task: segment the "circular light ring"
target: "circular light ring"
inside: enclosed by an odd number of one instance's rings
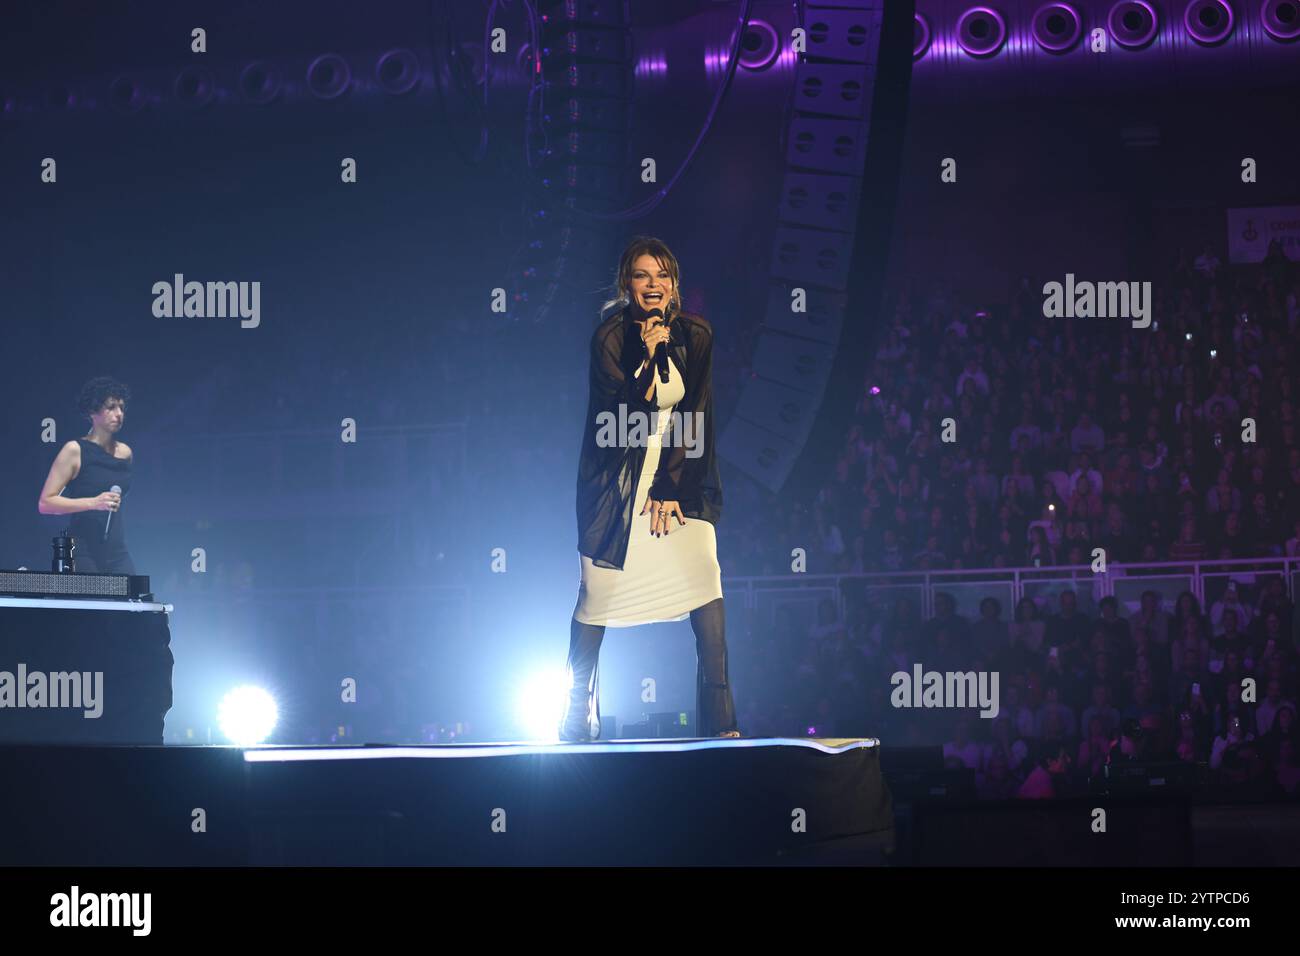
[[[253,61],[246,65],[240,73],[239,88],[245,101],[255,105],[264,105],[272,101],[280,93],[281,79],[278,71],[264,61]]]
[[[339,55],[330,53],[319,56],[309,64],[306,73],[307,85],[314,95],[321,99],[334,99],[345,93],[351,82],[351,70],[346,61]]]
[[[206,105],[212,101],[215,95],[215,83],[211,73],[205,68],[194,66],[187,66],[179,72],[173,85],[173,94],[176,100],[192,108],[198,108]]]
[[[1123,0],[1113,5],[1107,17],[1108,31],[1116,43],[1127,49],[1140,49],[1150,44],[1158,34],[1159,22],[1157,13],[1152,5],[1144,0]],[[1126,21],[1136,21],[1131,27]]]
[[[914,29],[913,60],[920,59],[928,49],[932,39],[932,32],[927,20],[921,13],[915,13],[914,18]]]
[[[415,53],[408,49],[394,49],[383,54],[375,64],[375,79],[386,92],[393,95],[400,95],[408,92],[414,88],[419,78],[419,62]]]
[[[750,21],[739,47],[738,66],[755,72],[767,69],[775,62],[780,52],[780,44],[778,35],[774,26],[766,20],[757,19]],[[748,45],[751,37],[757,42],[752,49]]]
[[[1005,42],[1007,37],[1007,28],[1005,20],[998,12],[987,6],[978,6],[969,9],[960,16],[957,22],[957,42],[966,53],[979,57],[989,56],[997,52]]]
[[[1235,23],[1235,19],[1230,4],[1224,0],[1192,0],[1184,11],[1184,26],[1190,36],[1198,43],[1204,45],[1213,45],[1221,43],[1231,35]]]
[[[111,108],[122,113],[136,113],[144,106],[145,98],[140,86],[132,77],[125,75],[119,75],[110,82],[108,90],[108,102]]]
[[[1276,40],[1286,42],[1296,40],[1300,35],[1300,3],[1295,0],[1265,0],[1261,9],[1261,22],[1266,32]]]
[[[1083,32],[1082,17],[1073,7],[1065,3],[1048,3],[1039,8],[1033,15],[1031,29],[1035,42],[1044,50],[1051,53],[1061,53],[1069,51],[1079,42]]]

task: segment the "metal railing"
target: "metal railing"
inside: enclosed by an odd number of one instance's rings
[[[1154,590],[1161,595],[1163,609],[1170,610],[1179,592],[1190,591],[1204,609],[1221,595],[1229,579],[1235,580],[1244,600],[1250,600],[1260,579],[1281,576],[1289,598],[1294,601],[1300,587],[1300,557],[1265,557],[1184,562],[1109,563],[1105,573],[1094,573],[1089,564],[1070,565],[818,575],[732,576],[724,578],[724,595],[754,621],[781,606],[812,612],[800,619],[816,620],[817,607],[824,599],[833,601],[838,621],[845,621],[851,600],[863,600],[874,606],[893,603],[893,598],[912,596],[923,619],[933,616],[935,595],[942,592],[953,596],[959,614],[976,618],[980,601],[992,595],[1003,605],[1003,619],[1010,619],[1015,606],[1025,597],[1033,598],[1041,608],[1066,589],[1076,592],[1080,611],[1093,614],[1100,599],[1113,596],[1130,611],[1136,610],[1143,591]]]

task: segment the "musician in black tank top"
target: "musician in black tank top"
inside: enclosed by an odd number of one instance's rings
[[[129,391],[126,386],[109,378],[94,378],[83,387],[78,403],[79,409],[91,422],[90,432],[84,437],[65,443],[52,465],[40,497],[39,509],[42,514],[68,514],[68,526],[76,542],[75,560],[77,572],[137,573],[126,545],[126,531],[122,506],[131,486],[133,455],[129,446],[116,438],[123,426]],[[109,490],[115,485],[121,488],[120,494]]]

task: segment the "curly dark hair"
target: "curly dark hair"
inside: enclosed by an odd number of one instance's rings
[[[77,407],[82,416],[89,418],[103,407],[110,398],[120,398],[125,406],[130,400],[130,390],[126,385],[108,376],[99,376],[88,381],[81,387],[77,401]]]

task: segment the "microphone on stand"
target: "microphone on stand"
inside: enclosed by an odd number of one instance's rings
[[[656,348],[654,360],[658,367],[661,383],[669,383],[669,371],[667,349],[666,343],[661,342]],[[663,316],[663,310],[657,307],[646,313],[647,317],[657,318],[661,321],[657,324],[662,324]]]
[[[110,510],[107,518],[103,540],[106,542],[108,536],[111,523],[111,519],[114,512]],[[120,495],[122,490],[120,485],[115,484],[108,490],[111,492]]]

